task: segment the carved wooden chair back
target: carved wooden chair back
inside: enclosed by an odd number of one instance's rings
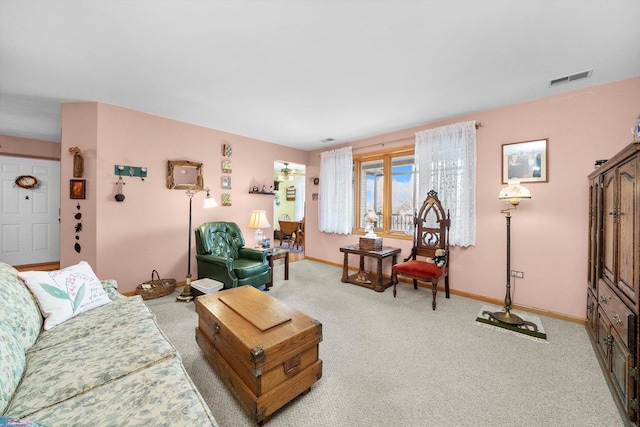
[[[393,266],[391,278],[394,297],[396,297],[396,286],[398,282],[398,275],[403,276],[413,281],[414,289],[418,288],[418,281],[425,282],[431,285],[433,297],[432,302],[432,310],[436,309],[436,302],[437,286],[440,280],[444,278],[446,298],[450,298],[449,287],[449,231],[451,222],[449,211],[445,212],[437,196],[437,192],[431,190],[414,219],[414,240],[410,255],[404,261]]]
[[[414,219],[414,242],[411,255],[411,259],[417,259],[418,256],[432,258],[436,255],[436,250],[441,249],[445,251],[445,255],[448,259],[449,243],[450,214],[447,210],[445,217],[445,212],[437,196],[437,192],[431,190]]]

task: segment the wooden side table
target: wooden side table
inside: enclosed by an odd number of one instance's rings
[[[393,283],[390,279],[387,283],[383,282],[382,268],[383,258],[392,257],[392,265],[397,264],[397,255],[401,252],[401,248],[387,247],[383,247],[379,250],[368,250],[360,249],[359,245],[351,245],[349,246],[341,247],[340,251],[344,253],[344,257],[343,274],[341,280],[342,282],[354,284],[366,287],[374,290],[378,292],[382,292]],[[360,255],[359,273],[348,275],[348,258],[349,254]],[[377,271],[366,273],[364,269],[364,257],[371,257],[377,259]]]
[[[289,281],[289,255],[290,251],[288,249],[276,248],[269,248],[271,249],[266,249],[268,262],[271,269],[270,281],[266,284],[265,289],[267,292],[273,285],[273,273],[274,260],[280,259],[284,258],[284,263],[285,267],[284,274],[284,279]]]

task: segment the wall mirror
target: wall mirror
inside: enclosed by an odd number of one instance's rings
[[[202,171],[202,163],[199,163],[187,161],[168,161],[168,165],[167,188],[171,189],[186,190],[200,190],[204,189]]]

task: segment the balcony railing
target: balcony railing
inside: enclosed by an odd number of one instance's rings
[[[392,214],[391,223],[391,227],[389,227],[389,231],[395,231],[406,232],[407,229],[413,230],[413,222],[414,214]],[[374,229],[380,229],[382,224],[381,225],[381,220],[374,223]],[[376,212],[379,219],[383,217],[381,212]]]

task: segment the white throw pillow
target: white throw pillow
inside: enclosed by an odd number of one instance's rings
[[[44,329],[48,330],[81,313],[106,304],[111,301],[98,279],[87,262],[82,261],[78,264],[56,271],[37,271],[21,272],[17,275],[23,280],[37,299],[41,312],[45,318]]]

